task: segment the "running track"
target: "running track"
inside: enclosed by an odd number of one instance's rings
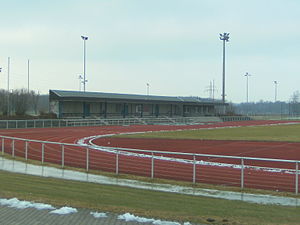
[[[134,140],[125,138],[117,139],[107,137],[93,140],[94,144],[102,146],[108,146],[177,152],[202,153],[210,154],[255,157],[300,160],[300,143],[276,142],[224,141],[175,140],[139,139]],[[99,135],[133,132],[137,132],[186,129],[199,129],[219,127],[242,126],[265,125],[271,124],[288,123],[281,121],[244,121],[242,122],[229,122],[206,125],[196,125],[178,126],[156,125],[115,126],[93,127],[43,128],[29,129],[0,130],[0,135],[27,139],[66,143],[76,143],[82,138]],[[90,149],[87,156],[86,147],[64,146],[64,165],[83,168],[87,168],[87,163],[86,159],[88,156],[88,169],[101,170],[111,172],[116,172],[116,154],[109,152],[105,152],[93,149]],[[245,187],[276,190],[293,192],[295,187],[295,174],[285,170],[272,171],[247,168],[245,170]],[[226,166],[217,166],[213,164],[197,164],[196,169],[196,182],[236,186],[240,186],[240,169]],[[158,178],[173,179],[191,182],[193,179],[193,164],[174,161],[170,161],[155,159],[154,166],[154,177]],[[151,172],[151,157],[142,157],[126,155],[118,155],[119,165],[118,172],[150,177]],[[61,145],[51,144],[44,145],[44,162],[49,162],[58,164],[62,164],[62,150]],[[295,165],[287,163],[259,162],[249,161],[244,163],[249,165],[287,169],[293,169]],[[29,143],[28,148],[28,158],[37,160],[41,160],[41,143]],[[240,164],[238,160],[197,157],[197,161],[204,161],[210,163],[221,163]],[[25,141],[15,141],[14,146],[15,155],[25,157]],[[12,154],[12,142],[6,138],[4,144],[6,153]],[[179,158],[179,155],[170,155],[166,154],[165,157]],[[180,156],[182,159],[194,160],[189,156]]]

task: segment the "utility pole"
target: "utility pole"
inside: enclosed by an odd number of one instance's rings
[[[222,100],[224,104],[225,102],[225,42],[228,42],[229,40],[229,33],[223,33],[222,35],[221,33],[219,39],[223,41],[223,65],[222,80],[223,80],[222,85],[223,83],[222,88],[223,86],[222,91]]]
[[[208,93],[209,91],[209,98],[213,100],[214,100],[214,94],[216,90],[214,82],[214,80],[212,80],[211,82],[210,80],[210,84],[209,86],[206,90]]]

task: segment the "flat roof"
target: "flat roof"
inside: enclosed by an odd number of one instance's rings
[[[204,98],[195,97],[173,96],[163,96],[149,95],[127,94],[114,93],[94,92],[73,91],[59,90],[49,90],[50,99],[53,95],[59,98],[66,99],[77,98],[92,99],[121,100],[144,101],[153,101],[166,102],[189,103],[212,103],[210,104],[223,103],[219,100],[215,100]]]

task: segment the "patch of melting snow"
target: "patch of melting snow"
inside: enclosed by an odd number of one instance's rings
[[[0,205],[3,206],[7,206],[12,208],[23,209],[30,208],[34,208],[38,210],[53,210],[49,212],[55,214],[60,214],[62,215],[72,213],[76,213],[77,211],[77,209],[69,207],[63,207],[59,209],[57,209],[51,205],[50,204],[38,203],[22,200],[20,200],[16,198],[7,199],[3,198],[0,198]]]
[[[69,207],[61,207],[60,209],[56,209],[50,212],[52,214],[66,215],[67,214],[76,213],[79,211],[75,208]]]
[[[31,202],[29,201],[20,200],[16,198],[7,199],[3,198],[0,198],[0,205],[2,206],[6,206],[19,209],[34,208],[40,210],[53,210],[48,213],[62,215],[76,213],[79,211],[75,208],[69,207],[62,207],[58,209],[49,204]],[[155,225],[180,225],[180,223],[171,221],[167,221],[152,219],[136,216],[132,214],[128,213],[124,213],[126,214],[119,215],[117,218],[120,220],[125,220],[126,222],[133,221],[141,223],[151,223]],[[99,212],[90,212],[90,216],[91,215],[95,218],[104,218],[108,217],[107,213]],[[183,225],[191,225],[191,223],[189,222],[184,222]]]
[[[169,221],[157,220],[152,218],[148,218],[136,216],[134,214],[126,213],[125,214],[119,215],[118,218],[120,220],[125,220],[126,222],[130,222],[132,221],[142,223],[151,223],[155,225],[181,225],[181,223],[177,222]],[[190,225],[190,223],[189,222],[185,222],[184,225]]]
[[[100,212],[90,212],[90,216],[91,215],[95,218],[106,218],[107,216],[107,214],[102,212],[98,213]]]
[[[40,210],[44,210],[46,209],[51,210],[55,209],[54,207],[48,204],[38,203],[27,201],[23,201],[16,199],[18,198],[5,199],[1,198],[0,201],[0,205],[3,206],[8,206],[8,207],[20,209],[33,208]]]

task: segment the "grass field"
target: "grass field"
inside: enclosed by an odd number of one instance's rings
[[[221,128],[213,129],[186,130],[180,131],[157,132],[153,132],[141,134],[123,135],[119,135],[115,137],[125,137],[123,136],[134,138],[152,138],[175,139],[191,139],[214,140],[237,140],[260,141],[281,141],[296,142],[300,142],[300,124],[294,124],[290,125],[284,125],[264,126],[242,127]]]
[[[192,196],[143,190],[114,186],[103,185],[56,179],[39,177],[12,173],[0,171],[0,197],[5,198],[15,197],[22,199],[45,203],[49,203],[56,206],[63,206],[67,205],[79,208],[87,208],[104,212],[114,212],[119,213],[130,212],[142,216],[159,218],[178,221],[186,221],[202,223],[207,223],[207,218],[212,218],[217,221],[211,224],[244,224],[255,225],[259,224],[272,225],[279,224],[294,225],[299,224],[300,218],[300,209],[295,207],[286,207],[274,205],[263,205],[247,203],[243,202]]]

